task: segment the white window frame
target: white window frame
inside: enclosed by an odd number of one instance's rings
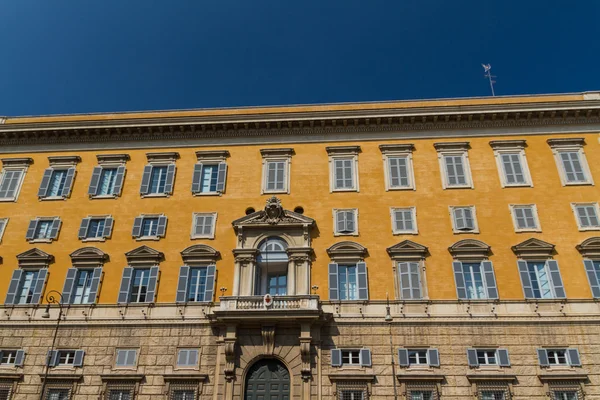
[[[406,234],[417,235],[418,233],[417,218],[416,207],[412,206],[408,207],[391,207],[390,212],[392,227],[392,233],[395,235],[401,235]],[[395,214],[398,211],[404,211],[408,210],[412,213],[411,214],[413,229],[411,230],[397,230]]]
[[[60,220],[60,223],[58,231],[58,235],[60,235],[60,231],[62,227],[62,221],[59,216],[55,216],[53,217],[36,217],[35,219],[38,223],[41,221],[49,221],[52,225],[55,220]],[[39,239],[34,237],[34,238],[27,241],[30,243],[50,243],[58,239],[46,238],[39,238]],[[36,232],[37,230],[37,223],[36,225]]]
[[[218,213],[216,212],[197,212],[193,214],[191,232],[190,239],[214,239],[215,235],[216,224]],[[212,216],[213,220],[211,228],[211,232],[207,235],[201,234],[196,234],[196,220],[198,216]]]
[[[477,219],[476,208],[474,205],[467,205],[465,206],[449,206],[449,213],[451,221],[452,228],[454,234],[476,234],[480,233]],[[472,213],[474,229],[470,230],[458,230],[455,225],[455,221],[454,214],[455,209],[460,209],[463,208],[470,208]]]
[[[359,217],[358,208],[345,208],[343,209],[334,209],[332,214],[333,218],[333,224],[334,236],[359,236],[358,216]],[[342,211],[346,212],[351,210],[354,214],[354,218],[355,228],[354,232],[350,233],[338,232],[337,227],[337,213]]]
[[[357,146],[350,146],[346,147],[343,146],[339,147],[329,147],[327,148],[329,163],[329,174],[330,192],[359,192],[359,181],[358,158],[358,153],[361,149]],[[350,159],[352,162],[352,170],[353,188],[335,188],[335,160],[341,159]]]
[[[48,183],[48,191],[50,191],[50,185],[56,171],[64,171],[67,175],[70,168],[75,168],[74,164],[53,164],[48,167],[48,169],[52,169],[52,174]],[[48,195],[44,197],[40,197],[39,200],[41,201],[64,200],[68,198],[72,194],[70,193],[66,196],[59,195],[55,196]],[[72,179],[75,180],[75,175]],[[73,189],[71,187],[71,192]]]
[[[22,171],[21,177],[18,183],[16,188],[14,197],[10,198],[0,198],[0,202],[15,202],[17,201],[24,181],[28,168],[27,166],[4,166],[0,175],[0,184],[2,183],[5,175],[6,171],[11,171],[18,170]]]
[[[15,366],[16,358],[18,350],[19,349],[4,349],[2,350],[3,356],[7,353],[11,353],[10,354],[6,363],[2,363],[2,361],[0,358],[0,368],[13,367]]]
[[[516,232],[542,232],[541,226],[538,214],[537,206],[534,204],[509,204],[509,209],[513,223],[514,228]],[[530,207],[533,212],[533,216],[536,226],[533,228],[519,228],[515,210],[517,208],[525,208]]]
[[[479,367],[499,367],[499,364],[498,353],[497,349],[483,348],[476,348],[475,350]],[[488,353],[490,353],[490,351],[494,353],[493,357],[495,362],[492,364],[490,361]],[[480,362],[480,352],[484,352],[484,363]]]
[[[386,191],[405,190],[416,190],[413,162],[412,151],[415,147],[412,145],[381,145],[380,148],[383,154],[385,189]],[[400,186],[396,187],[391,185],[390,162],[390,158],[406,158],[408,185],[406,186]]]
[[[150,193],[150,188],[152,184],[152,178],[155,168],[166,167],[165,185],[166,187],[167,182],[166,180],[168,176],[168,169],[171,164],[176,165],[176,162],[150,161],[145,165],[149,165],[153,168],[150,173],[150,177],[148,183],[148,189],[149,193],[140,195],[142,198],[163,197],[169,197],[173,195],[165,192],[155,193]]]
[[[558,368],[565,367],[570,367],[571,365],[569,358],[568,349],[566,348],[547,348],[549,349],[545,349],[548,357],[548,365],[550,368],[555,367],[553,368],[560,367]],[[562,352],[564,353],[565,363],[555,363],[551,362],[550,352]],[[554,360],[558,360],[557,356],[552,358]]]
[[[89,230],[89,224],[88,227],[86,231],[86,237],[80,240],[82,241],[80,242],[105,242],[107,238],[103,236],[90,238],[87,237],[87,234]],[[105,226],[106,224],[106,219],[109,218],[113,218],[113,224],[114,222],[114,218],[110,215],[87,215],[89,216],[83,218],[89,218],[91,224],[91,220],[96,219],[98,220],[103,219],[105,220]]]
[[[116,369],[137,369],[140,353],[140,349],[138,348],[131,348],[126,347],[122,348],[116,348],[115,351],[113,368]],[[123,365],[121,366],[117,365],[117,361],[119,354],[120,351],[135,351],[135,356],[134,363],[131,365]]]
[[[577,207],[582,206],[588,206],[586,207],[592,206],[595,208],[596,216],[600,222],[600,210],[599,206],[597,202],[591,202],[589,203],[571,203],[571,208],[574,215],[577,226],[579,231],[596,231],[600,230],[600,226],[590,227],[582,227],[577,211]],[[1,240],[1,235],[0,238]]]
[[[141,214],[138,216],[142,218],[142,224],[140,228],[140,236],[136,238],[135,237],[136,241],[141,241],[150,240],[157,241],[161,239],[161,236],[156,235],[152,236],[144,236],[143,234],[143,230],[144,220],[147,219],[152,219],[156,218],[157,220],[157,228],[159,219],[161,216],[165,216],[165,214]]]
[[[1,220],[3,223],[0,227],[0,243],[2,243],[3,236],[5,231],[6,231],[6,226],[8,225],[10,218],[6,217],[2,218],[0,218],[0,222]]]
[[[96,166],[102,167],[102,171],[98,181],[98,187],[100,187],[101,182],[100,178],[102,177],[102,172],[106,169],[117,169],[126,166],[125,161],[120,163],[100,163]],[[117,198],[122,194],[118,194],[112,193],[114,194],[108,194],[104,195],[102,194],[90,195],[89,197],[92,199],[113,199]],[[123,185],[125,178],[125,174],[123,177]]]
[[[472,189],[474,188],[470,165],[468,151],[468,142],[462,142],[460,143],[438,143],[434,144],[438,154],[438,160],[443,189],[461,189],[468,188]],[[464,174],[465,174],[465,184],[461,185],[449,185],[446,165],[444,158],[447,156],[459,156],[462,158]]]
[[[408,356],[408,368],[429,368],[430,366],[429,352],[427,348],[407,348]],[[418,362],[414,363],[413,364],[410,360],[410,353],[413,352],[425,352],[426,363],[420,363],[418,355],[416,359],[417,361]]]
[[[290,176],[291,156],[263,156],[263,160],[262,179],[262,185],[261,194],[290,194]],[[280,189],[268,190],[267,188],[268,170],[268,166],[270,162],[284,162],[284,188]]]
[[[357,348],[351,348],[343,349],[344,348],[340,349],[341,365],[343,367],[361,367],[360,353],[361,349]],[[358,355],[358,360],[356,363],[352,362],[352,356],[351,354],[349,358],[351,362],[347,363],[343,363],[344,355],[343,357],[344,352],[349,352],[351,353],[356,352]]]
[[[593,179],[591,173],[583,147],[583,139],[580,140],[576,139],[569,139],[561,140],[548,141],[551,147],[559,174],[561,180],[562,186],[571,186],[594,185]],[[586,180],[581,182],[567,182],[566,172],[560,156],[560,154],[564,152],[576,152],[579,154],[579,158],[582,168],[583,173],[585,174]]]
[[[58,354],[56,367],[63,368],[73,368],[75,359],[76,350],[67,349],[63,349],[61,350],[57,350]],[[62,363],[61,362],[61,358],[63,355],[67,355],[66,360],[68,362]]]
[[[523,145],[514,144],[513,146],[508,144],[512,141],[507,141],[506,145],[501,142],[503,141],[491,142],[493,149],[500,180],[502,187],[533,187],[533,184],[525,152]],[[506,178],[502,156],[506,154],[519,154],[520,163],[525,181],[524,183],[509,183]]]

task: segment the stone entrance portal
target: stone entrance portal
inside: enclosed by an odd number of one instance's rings
[[[280,361],[273,359],[264,359],[256,362],[250,369],[246,377],[245,390],[245,400],[290,400],[290,376],[288,370]]]

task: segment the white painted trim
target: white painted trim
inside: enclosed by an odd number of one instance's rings
[[[464,206],[449,206],[449,215],[451,219],[451,223],[452,229],[454,234],[476,234],[480,233],[477,218],[476,211],[476,207],[473,205],[466,205]],[[472,230],[465,231],[461,230],[457,230],[455,225],[454,212],[455,209],[459,209],[461,208],[470,208],[472,212],[474,227]]]
[[[290,194],[290,186],[291,182],[290,177],[291,173],[291,157],[281,156],[263,156],[262,163],[261,194]],[[267,167],[269,162],[281,162],[281,161],[285,162],[284,171],[284,185],[285,187],[281,190],[267,190],[267,173],[268,169]]]
[[[468,150],[460,151],[453,150],[455,151],[438,151],[438,158],[442,183],[442,187],[444,190],[449,189],[463,189],[468,188],[472,189],[474,188],[468,154]],[[461,156],[463,163],[463,167],[465,174],[465,179],[466,183],[463,185],[454,185],[450,186],[448,183],[448,179],[446,167],[444,160],[444,156]]]
[[[509,210],[513,223],[514,228],[516,233],[523,232],[542,232],[541,226],[538,214],[537,207],[535,204],[509,204]],[[535,228],[519,228],[517,220],[515,213],[515,208],[526,208],[528,207],[532,208],[533,214],[534,219],[536,226]]]
[[[157,235],[155,236],[140,236],[135,238],[136,241],[159,241],[162,237]],[[167,219],[167,225],[168,223],[168,217],[163,213],[159,214],[139,214],[138,217],[142,217],[142,228],[143,226],[143,220],[146,218],[159,218],[164,215]],[[134,217],[134,223],[136,218],[137,217]],[[165,237],[166,235],[166,229],[165,231]],[[158,220],[157,223],[158,225]]]
[[[570,186],[595,185],[589,167],[585,153],[582,146],[553,146],[552,151],[558,171],[562,186]],[[577,152],[579,155],[579,159],[584,173],[587,181],[581,182],[568,182],[566,176],[566,172],[563,165],[560,155],[561,152]]]
[[[503,188],[508,187],[534,187],[530,173],[526,156],[524,148],[519,147],[515,147],[513,148],[504,148],[494,149],[494,154],[501,185]],[[506,179],[506,176],[503,163],[501,159],[501,154],[514,154],[518,153],[522,170],[524,175],[525,181],[524,183],[517,183],[509,184]]]
[[[410,206],[408,207],[390,207],[390,213],[392,228],[392,233],[395,235],[401,235],[405,234],[416,235],[418,234],[417,218],[416,213],[416,206]],[[411,210],[411,216],[413,224],[413,230],[397,230],[395,223],[395,212],[402,210]]]
[[[21,178],[17,185],[17,187],[15,191],[15,196],[12,198],[0,198],[0,202],[16,202],[18,199],[28,168],[29,167],[4,167],[0,175],[0,185],[2,184],[4,177],[5,170],[6,171],[11,170],[20,170],[22,171]]]
[[[334,236],[359,236],[358,216],[359,216],[357,208],[345,208],[341,209],[333,209],[332,211],[333,223],[333,228]],[[355,231],[351,233],[341,233],[337,231],[337,222],[336,213],[340,211],[350,211],[354,212],[355,226]]]
[[[385,191],[402,190],[416,190],[415,178],[414,173],[412,153],[410,150],[405,152],[385,152],[382,156],[383,158],[384,168]],[[409,182],[408,186],[400,187],[391,187],[391,176],[390,171],[389,158],[398,158],[400,157],[407,158],[407,173]]]
[[[358,160],[358,155],[354,153],[350,153],[348,154],[337,154],[329,156],[330,185],[330,192],[359,192]],[[353,188],[345,188],[339,189],[335,188],[335,173],[334,160],[338,159],[352,159],[353,161],[352,165],[353,183]]]
[[[596,231],[600,230],[600,225],[596,227],[581,227],[580,220],[576,208],[579,206],[594,206],[596,214],[596,216],[600,221],[600,210],[599,206],[597,202],[592,202],[586,203],[578,202],[576,203],[571,203],[571,208],[574,215],[577,226],[579,231]]]
[[[214,239],[215,235],[216,223],[218,212],[195,212],[193,214],[191,231],[190,236],[191,239]],[[210,234],[204,235],[195,234],[196,220],[198,216],[208,216],[213,215],[213,219]]]
[[[10,218],[6,217],[4,218],[0,218],[0,221],[4,221],[4,223],[2,227],[0,229],[0,244],[2,241],[2,239]]]

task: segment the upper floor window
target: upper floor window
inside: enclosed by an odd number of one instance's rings
[[[406,349],[402,348],[398,350],[399,364],[402,367],[417,367],[426,366],[439,367],[439,353],[437,349]]]
[[[341,366],[350,366],[371,367],[371,353],[370,349],[366,348],[360,349],[331,349],[331,362],[332,366],[336,367]]]
[[[135,367],[137,362],[137,357],[138,349],[117,349],[116,352],[115,363],[115,367],[128,368]],[[113,399],[124,400],[120,395],[119,397],[110,397],[111,400]]]
[[[516,232],[535,231],[541,231],[540,225],[537,212],[537,207],[532,204],[528,205],[510,205],[509,207],[511,210],[514,226]]]
[[[418,262],[398,262],[398,269],[400,289],[400,297],[404,300],[415,300],[423,298],[422,287],[421,269]]]
[[[127,267],[124,269],[118,299],[118,303],[154,303],[157,286],[158,276],[159,270],[158,266],[145,268],[143,267],[135,267],[137,268]]]
[[[39,304],[47,276],[47,269],[44,268],[40,269],[16,269],[13,273],[7,294],[5,304]]]
[[[192,236],[191,234],[192,239],[201,238],[214,238],[215,230],[215,225],[217,213],[194,213],[193,217]]]
[[[493,148],[500,177],[502,187],[532,186],[532,183],[525,153],[526,140],[498,140],[490,142],[490,146]]]
[[[335,146],[326,148],[329,156],[330,172],[330,191],[359,191],[358,178],[358,170],[357,166],[358,162],[358,154],[360,151],[360,146]]]
[[[592,294],[594,298],[600,298],[600,260],[596,259],[594,260],[588,259],[584,259],[584,265],[587,275],[589,284],[591,288]]]
[[[293,148],[277,148],[273,149],[260,149],[263,160],[263,181],[261,193],[289,193],[290,179],[290,172],[291,158],[294,153]]]
[[[368,288],[366,262],[360,262],[353,264],[345,264],[329,263],[329,280],[330,300],[368,300]]]
[[[149,164],[145,166],[140,189],[141,196],[167,196],[172,195],[176,170],[175,161],[179,158],[179,154],[175,152],[167,153],[147,153]]]
[[[79,367],[83,366],[84,350],[55,350],[48,352],[48,367]]]
[[[216,269],[215,265],[196,267],[192,267],[185,265],[180,268],[177,293],[177,302],[212,302],[213,300],[214,289]]]
[[[165,236],[167,221],[167,217],[164,215],[143,215],[135,218],[132,233],[133,237],[139,240],[157,240]]]
[[[59,217],[39,217],[30,221],[26,235],[26,240],[33,242],[50,242],[57,239],[61,225],[61,221]]]
[[[585,142],[583,138],[566,138],[564,139],[548,139],[548,143],[551,147],[559,170],[559,174],[563,185],[580,185],[593,184],[592,178],[583,149]]]
[[[124,178],[126,170],[125,164],[129,159],[129,155],[125,154],[106,154],[102,155],[97,155],[99,166],[94,167],[88,191],[88,195],[93,198],[114,198],[120,196],[123,185]]]
[[[30,158],[3,158],[2,160],[3,168],[0,177],[0,201],[16,201],[18,197],[28,166],[34,161]]]
[[[416,234],[418,233],[416,217],[416,207],[407,207],[405,208],[391,208],[392,224],[392,229],[394,234]]]
[[[537,349],[538,359],[541,367],[565,366],[580,367],[581,363],[579,352],[576,348],[549,349],[541,348]]]
[[[508,350],[504,349],[479,349],[471,348],[467,350],[467,356],[468,362],[470,367],[493,366],[499,366],[506,367],[510,366]]]
[[[358,235],[358,209],[333,209],[334,219],[334,233],[337,237],[337,235]]]
[[[495,276],[492,262],[486,260],[481,262],[472,262],[468,261],[464,262],[458,261],[453,261],[453,266],[457,291],[457,295],[459,299],[498,299],[498,294]]]
[[[101,217],[91,217],[83,218],[78,234],[79,239],[85,241],[103,241],[111,236],[114,221],[112,217],[108,216],[103,216]]]
[[[9,366],[22,367],[24,362],[25,352],[24,350],[18,350],[4,349],[0,351],[0,366]]]
[[[450,211],[452,219],[452,224],[454,233],[479,233],[479,231],[476,216],[476,210],[474,206],[451,206]]]
[[[227,171],[227,164],[224,160],[229,156],[229,152],[225,150],[209,150],[205,151],[196,151],[198,162],[194,167],[191,192],[195,195],[221,195],[225,190]]]
[[[414,149],[414,145],[410,144],[391,144],[389,145],[380,145],[379,147],[383,155],[384,163],[384,170],[386,190],[415,189],[412,157],[412,153]]]
[[[556,260],[536,261],[528,261],[520,260],[518,263],[524,291],[526,298],[550,299],[553,298],[564,298],[566,297],[558,264]]]
[[[451,188],[473,188],[468,157],[469,142],[452,142],[450,143],[435,143],[434,145],[438,153],[438,157],[442,174],[442,184],[444,189]]]
[[[76,171],[75,166],[80,161],[80,157],[76,156],[58,156],[56,157],[49,157],[50,167],[45,170],[38,193],[38,197],[41,199],[66,199],[71,193]]]
[[[177,367],[182,368],[195,368],[198,366],[199,358],[198,360],[199,353],[198,349],[179,349],[177,356]],[[188,399],[192,400],[192,398]]]
[[[600,225],[598,203],[572,203],[571,205],[575,216],[578,227],[580,231],[595,230],[600,230]]]
[[[9,218],[0,218],[0,242],[1,242],[7,225],[9,220]]]
[[[80,268],[70,268],[67,272],[62,294],[64,303],[69,304],[95,304],[102,275],[102,267],[90,268],[92,269]]]

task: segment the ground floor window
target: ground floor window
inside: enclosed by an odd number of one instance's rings
[[[136,397],[134,396],[135,390],[135,385],[130,382],[109,382],[107,385],[104,398],[106,400],[132,400]]]
[[[190,382],[186,381],[184,382],[175,382],[169,383],[168,390],[168,400],[198,400],[198,382]]]
[[[337,400],[368,400],[368,392],[367,383],[358,381],[356,382],[341,382],[337,383]]]
[[[438,393],[437,386],[435,382],[407,382],[405,388],[406,386],[406,400],[438,400]]]

